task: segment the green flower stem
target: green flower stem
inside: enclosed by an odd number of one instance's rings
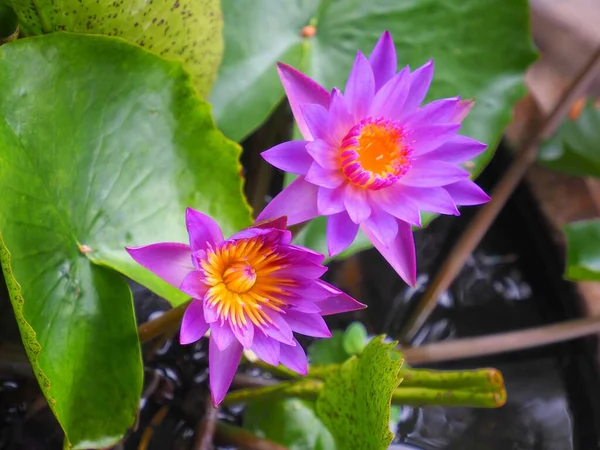
[[[318,396],[324,384],[322,381],[311,379],[304,380],[295,382],[283,382],[275,385],[263,387],[240,389],[227,394],[223,401],[224,405],[249,402],[259,400],[264,400],[283,399],[291,397],[296,397],[315,400]]]
[[[216,423],[215,436],[218,441],[223,444],[236,446],[249,450],[287,450],[287,448],[267,439],[259,437],[246,430],[219,421]]]
[[[257,360],[251,362],[252,365],[258,368],[275,376],[280,379],[285,380],[292,380],[300,378],[301,376],[282,365],[274,366],[267,363],[259,359],[255,359]]]
[[[504,381],[502,375],[498,370],[490,368],[474,370],[458,371],[437,371],[424,369],[402,368],[399,375],[403,378],[401,385],[402,388],[409,387],[424,387],[432,389],[456,389],[469,390],[479,392],[497,392],[504,389]]]
[[[402,387],[395,390],[392,396],[392,404],[416,406],[450,406],[492,408],[497,408],[502,406],[506,401],[506,391],[502,389],[496,392],[481,392],[462,390],[433,389],[412,387]]]

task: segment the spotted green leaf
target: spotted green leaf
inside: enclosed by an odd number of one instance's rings
[[[182,60],[186,69],[190,72],[195,87],[201,97],[205,97],[213,84],[223,53],[222,26],[222,17],[219,0],[80,0],[3,0],[14,9],[20,19],[22,35],[37,35],[59,31],[117,36],[139,45],[162,57],[173,60]]]

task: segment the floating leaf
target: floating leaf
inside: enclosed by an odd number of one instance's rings
[[[148,1],[102,0],[91,1],[73,0],[3,0],[15,10],[19,17],[23,34],[28,35],[37,35],[59,31],[117,36],[139,45],[167,59],[182,60],[186,69],[190,72],[195,87],[201,97],[205,97],[213,84],[223,52],[222,25],[222,17],[219,0],[152,0]]]
[[[572,222],[564,227],[567,241],[567,257],[566,278],[576,281],[600,281],[600,220]]]
[[[177,305],[186,297],[133,262],[123,248],[127,245],[142,245],[160,241],[187,241],[183,212],[188,204],[213,216],[230,233],[249,224],[249,214],[241,195],[237,146],[215,129],[208,105],[197,98],[189,78],[179,63],[169,62],[117,38],[60,33],[16,41],[0,47],[0,223],[2,264],[23,340],[39,382],[70,443],[76,448],[107,447],[117,442],[134,422],[142,384],[142,367],[131,295],[124,279],[113,268],[145,285]]]
[[[370,341],[360,356],[351,358],[341,366],[339,370],[326,378],[325,385],[316,402],[317,415],[328,428],[334,437],[338,448],[343,449],[358,449],[381,450],[387,449],[394,436],[389,430],[391,397],[401,380],[399,374],[402,362],[390,359],[389,352],[394,348],[395,343],[384,344],[382,335]]]
[[[600,109],[590,100],[577,119],[573,121],[568,119],[563,122],[554,136],[541,146],[538,158],[542,164],[554,170],[578,176],[587,176],[600,177]]]
[[[348,326],[344,333],[343,340],[343,346],[346,352],[350,355],[357,355],[361,353],[365,347],[367,343],[367,332],[363,324],[359,322],[354,322]]]
[[[285,446],[290,450],[336,450],[335,444],[330,432],[316,415],[313,402],[292,398],[274,402],[252,402],[247,405],[244,412],[244,427],[258,436],[267,438]]]

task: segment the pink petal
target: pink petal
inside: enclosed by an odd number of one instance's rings
[[[313,162],[305,177],[306,181],[307,181],[321,187],[334,189],[340,186],[346,179],[339,169],[333,170],[325,169],[315,162]]]
[[[288,311],[297,311],[297,312],[313,314],[315,313],[320,314],[321,310],[316,304],[311,301],[300,301],[302,302],[297,302],[292,305],[288,308]],[[302,299],[305,300],[307,299]]]
[[[287,245],[284,250],[292,256],[297,262],[306,260],[311,262],[314,264],[321,264],[324,260],[324,255],[312,250],[307,248],[294,245]]]
[[[375,46],[370,56],[369,61],[374,75],[376,91],[382,87],[387,81],[393,77],[396,72],[397,62],[396,52],[393,40],[389,32],[385,31]]]
[[[433,59],[431,60],[410,74],[410,88],[409,93],[404,104],[405,115],[411,114],[414,110],[420,106],[426,95],[430,86],[433,77],[434,67]]]
[[[475,157],[484,151],[487,147],[487,145],[462,135],[455,135],[444,144],[427,154],[428,158],[457,164],[462,163]]]
[[[465,170],[452,164],[439,161],[434,161],[424,158],[422,159],[413,161],[412,166],[406,175],[399,180],[401,184],[409,186],[422,187],[434,187],[447,185],[459,181],[468,177],[469,173]]]
[[[327,218],[327,226],[326,231],[328,251],[330,258],[344,251],[354,240],[357,234],[359,226],[354,222],[350,218],[346,210],[339,213],[331,215]]]
[[[135,261],[161,278],[173,286],[179,288],[183,280],[190,272],[195,270],[191,257],[191,249],[188,245],[179,243],[159,243],[141,247],[127,247],[126,250]]]
[[[451,196],[441,187],[420,188],[414,187],[410,187],[411,195],[417,202],[420,210],[432,213],[452,215],[460,215],[460,214]]]
[[[215,220],[204,214],[191,208],[187,208],[186,213],[186,225],[189,236],[192,251],[206,250],[208,244],[214,245],[224,240],[221,229]]]
[[[202,272],[195,270],[187,275],[184,279],[179,289],[183,292],[191,296],[196,299],[203,299],[208,289],[205,283],[205,277]]]
[[[314,280],[307,285],[302,287],[295,290],[297,292],[302,296],[300,297],[306,299],[309,301],[313,301],[317,302],[326,299],[330,297],[336,296],[342,293],[342,291],[331,285],[321,280]]]
[[[402,116],[403,106],[409,91],[409,86],[410,74],[407,66],[392,78],[377,92],[369,109],[369,115],[375,117],[383,117],[394,120]]]
[[[469,180],[463,180],[443,187],[448,193],[456,204],[461,205],[479,205],[488,202],[490,198],[482,189],[473,182]]]
[[[261,156],[270,164],[284,171],[300,175],[305,175],[313,161],[313,159],[308,153],[306,149],[307,141],[287,141],[261,153]]]
[[[316,303],[321,310],[320,314],[323,316],[341,313],[358,310],[366,308],[366,305],[362,304],[343,292],[340,293],[325,300],[320,301]]]
[[[215,341],[214,342],[219,350],[224,350],[230,346],[235,342],[235,336],[228,322],[223,320],[219,320],[211,323],[211,342]],[[237,345],[237,342],[234,343]]]
[[[419,124],[434,124],[459,123],[452,120],[456,113],[457,108],[459,104],[459,97],[436,100],[421,107],[413,114],[407,117],[405,124],[408,126],[419,126]]]
[[[287,230],[287,216],[282,216],[282,217],[255,222],[252,226],[252,228],[260,228],[265,229],[272,228],[282,230]]]
[[[363,231],[371,241],[375,247],[406,283],[413,287],[416,282],[416,258],[414,242],[411,227],[408,223],[402,221],[398,221],[398,233],[395,240],[390,246],[386,246],[381,243],[366,226],[360,226]]]
[[[354,64],[345,87],[344,96],[349,107],[356,121],[360,120],[366,117],[375,92],[375,83],[372,69],[366,57],[359,51],[357,54]]]
[[[225,396],[230,387],[240,361],[242,353],[242,347],[239,343],[235,342],[224,350],[219,350],[212,337],[209,340],[209,381],[213,405],[218,406]]]
[[[464,100],[459,102],[453,114],[450,119],[450,122],[457,123],[461,123],[466,117],[474,105],[476,100],[470,99],[467,100]]]
[[[397,183],[391,187],[371,192],[370,197],[371,201],[384,211],[403,221],[407,222],[412,225],[421,226],[421,220],[416,199],[412,198],[412,187]]]
[[[251,350],[262,360],[272,365],[276,366],[279,364],[280,346],[279,341],[270,338],[263,333],[262,330],[257,330],[254,336],[254,339]]]
[[[334,146],[337,144],[333,137],[328,125],[329,123],[329,115],[327,110],[320,105],[314,104],[307,104],[299,106],[306,121],[306,124],[314,138],[315,139],[321,139]]]
[[[450,139],[455,136],[460,127],[460,124],[444,124],[440,125],[430,125],[418,126],[411,129],[409,138],[411,143],[410,146],[413,152],[412,156],[417,158],[422,156],[446,143]]]
[[[369,228],[378,240],[387,246],[391,244],[397,235],[398,229],[396,217],[384,211],[378,207],[375,206],[371,208],[371,214],[368,219],[364,223],[364,225]]]
[[[318,104],[324,107],[328,107],[330,98],[330,93],[313,80],[295,69],[282,63],[278,63],[277,68],[281,81],[300,131],[306,140],[313,140],[313,136],[307,126],[304,118],[300,109],[300,105],[305,104]]]
[[[338,213],[345,210],[343,198],[344,191],[344,187],[342,186],[335,189],[330,189],[321,187],[318,189],[317,200],[317,208],[320,215],[329,215]]]
[[[203,302],[200,300],[193,300],[187,308],[184,314],[181,325],[180,334],[180,343],[183,345],[192,343],[197,341],[204,336],[204,334],[208,331],[209,325],[204,319]]]
[[[204,318],[207,323],[211,324],[215,322],[220,319],[216,306],[210,306],[205,297],[203,310],[204,312]]]
[[[278,269],[276,273],[278,277],[282,277],[289,276],[307,278],[315,279],[319,278],[327,271],[327,267],[319,264],[316,264],[309,260],[303,261],[295,261],[294,264]]]
[[[302,347],[295,338],[293,341],[293,345],[280,345],[280,362],[293,371],[301,375],[306,375],[308,371],[308,363],[306,355]]]
[[[320,314],[309,314],[291,310],[286,310],[285,319],[291,327],[293,331],[307,336],[325,338],[331,337],[332,335],[327,325]]]
[[[284,344],[291,345],[294,341],[292,329],[280,314],[267,308],[263,309],[263,310],[273,323],[262,327],[262,329],[266,335]]]
[[[308,182],[303,177],[299,177],[274,198],[263,210],[256,219],[260,221],[265,219],[283,216],[287,216],[289,225],[292,225],[309,220],[319,215],[316,202],[318,186]]]
[[[371,213],[371,209],[368,202],[366,190],[362,188],[356,187],[349,183],[346,186],[344,194],[344,204],[350,217],[354,223],[359,224],[368,218]]]
[[[246,320],[246,324],[239,323],[236,325],[231,325],[230,327],[235,337],[239,342],[245,349],[250,349],[252,345],[254,336],[254,326],[250,320]]]
[[[335,147],[320,139],[318,139],[309,143],[306,148],[308,152],[318,164],[324,168],[332,170],[339,169],[341,167],[339,155],[339,150]]]
[[[348,105],[340,91],[336,87],[332,91],[331,100],[329,108],[329,120],[328,127],[334,145],[337,142],[341,143],[341,142],[350,129],[354,124],[353,116],[350,112]]]

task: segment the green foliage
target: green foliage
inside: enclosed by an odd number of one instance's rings
[[[132,261],[123,247],[163,241],[187,241],[184,219],[185,206],[193,206],[216,218],[228,234],[249,224],[249,212],[242,198],[237,146],[215,129],[208,104],[200,101],[180,63],[170,62],[117,38],[57,33],[18,41],[0,47],[0,151],[0,206],[1,260],[21,334],[38,380],[70,443],[76,448],[106,447],[117,442],[134,422],[142,386],[142,366],[131,295],[124,279],[116,270],[146,285],[176,305],[186,297]]]
[[[247,405],[244,412],[244,427],[258,436],[265,437],[285,446],[290,450],[336,450],[335,444],[330,432],[316,415],[313,402],[292,398],[278,401],[252,402]]]
[[[552,169],[578,176],[585,176],[600,177],[600,110],[594,105],[592,101],[588,101],[580,116],[575,121],[567,120],[562,123],[554,136],[543,144],[538,155],[539,162]]]
[[[157,0],[140,2],[121,0],[35,0],[3,0],[13,8],[20,18],[22,35],[38,35],[60,31],[117,36],[143,47],[167,59],[182,60],[186,68],[192,76],[194,86],[203,98],[207,95],[214,81],[223,52],[222,27],[222,18],[219,0]]]
[[[316,402],[317,414],[333,435],[338,449],[359,449],[382,450],[387,449],[394,436],[389,429],[390,415],[390,405],[393,392],[400,385],[401,378],[399,374],[402,362],[390,359],[389,352],[394,348],[395,343],[383,344],[383,336],[372,339],[359,356],[354,356],[326,378],[325,385]]]
[[[567,263],[565,276],[569,279],[576,281],[600,281],[600,220],[592,220],[590,221],[582,221],[569,224],[564,227],[567,241]]]
[[[360,354],[364,348],[367,342],[367,335],[366,330],[361,322],[354,322],[344,331],[336,330],[332,332],[332,337],[328,339],[315,340],[308,348],[308,353],[311,366],[316,366],[330,364],[339,364],[344,362],[353,355]]]

